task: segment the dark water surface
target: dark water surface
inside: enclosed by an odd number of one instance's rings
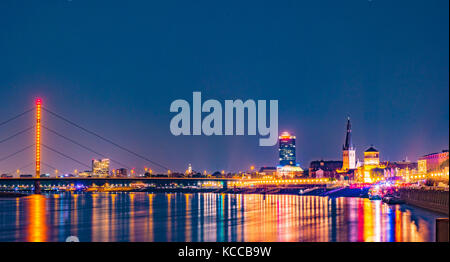
[[[76,236],[82,241],[278,241],[435,241],[435,219],[441,215],[405,205],[388,205],[381,202],[360,198],[332,198],[313,196],[276,195],[252,195],[201,193],[196,194],[100,193],[63,194],[33,195],[21,198],[0,199],[0,241],[65,241],[68,236]]]

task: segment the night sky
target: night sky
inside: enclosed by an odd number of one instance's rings
[[[79,124],[176,171],[184,171],[189,163],[198,171],[208,170],[245,171],[251,166],[273,166],[277,164],[278,147],[258,147],[259,136],[179,136],[170,134],[169,123],[174,114],[169,112],[171,101],[178,99],[192,100],[192,91],[202,91],[203,100],[216,99],[224,103],[224,99],[279,99],[279,130],[293,132],[297,138],[297,160],[302,167],[308,167],[311,160],[340,160],[347,115],[352,118],[353,138],[359,160],[371,144],[380,150],[381,160],[415,160],[422,155],[449,148],[449,4],[447,0],[431,1],[369,0],[327,1],[159,1],[89,1],[74,0],[34,1],[6,0],[0,2],[0,122],[33,107],[35,97],[41,96],[45,107]],[[159,172],[157,167],[70,126],[48,114],[44,114],[44,125],[132,167],[148,166]],[[43,130],[43,143],[89,165],[95,155]],[[88,168],[43,149],[42,161],[64,173]],[[0,158],[33,143],[34,130],[0,145]],[[0,163],[0,172],[4,173],[33,162],[34,150],[31,149]],[[28,115],[0,127],[0,140],[33,125],[33,114]],[[21,173],[31,173],[34,167],[30,165]],[[43,172],[50,172],[50,166],[43,166]]]

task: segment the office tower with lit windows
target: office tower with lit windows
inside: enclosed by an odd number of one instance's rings
[[[93,159],[92,162],[92,175],[96,177],[105,177],[109,175],[109,171],[110,161],[109,159]]]
[[[276,173],[278,177],[283,178],[292,178],[299,177],[303,175],[303,170],[297,162],[296,164],[296,148],[295,141],[296,137],[292,135],[287,132],[283,132],[279,137],[279,160],[280,164],[277,168],[277,172]]]
[[[289,165],[290,166],[295,166],[296,164],[296,154],[295,141],[296,137],[291,135],[287,132],[283,132],[279,138],[279,157],[280,165],[283,166]]]

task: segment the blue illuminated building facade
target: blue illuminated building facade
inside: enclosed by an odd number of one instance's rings
[[[293,136],[286,132],[283,132],[279,138],[279,157],[280,165],[283,166],[295,166],[296,164],[296,153],[295,140],[295,136]]]

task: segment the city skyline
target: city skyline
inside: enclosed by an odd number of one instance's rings
[[[449,210],[449,0],[374,0],[268,1],[264,0],[194,1],[54,0],[50,1],[0,0],[0,241],[7,248],[23,242],[42,242],[46,245],[90,247],[97,242],[106,243],[110,251],[93,252],[102,256],[119,252],[114,243],[132,242],[148,256],[162,256],[168,259],[277,259],[281,255],[300,258],[304,247],[320,259],[322,247],[312,248],[311,243],[322,243],[327,250],[337,243],[355,243],[357,248],[374,246],[387,247],[394,242],[428,243],[433,251],[449,242],[448,220]],[[398,252],[403,260],[413,250]],[[39,250],[31,251],[27,252],[38,258]],[[42,257],[50,255],[46,246]]]
[[[63,169],[54,167],[44,162],[43,164],[50,171],[42,174],[56,175],[86,173],[109,175],[116,170],[122,169],[130,171],[132,176],[136,172],[141,172],[134,175],[142,175],[149,170],[153,170],[149,162],[160,168],[164,168],[164,171],[156,172],[154,174],[163,174],[169,172],[183,173],[183,171],[166,168],[157,163],[150,160],[145,157],[106,138],[72,122],[68,119],[48,110],[44,106],[44,110],[57,117],[92,135],[96,136],[102,140],[110,143],[122,150],[126,151],[144,160],[146,164],[138,167],[130,167],[118,161],[114,160],[115,166],[110,167],[110,159],[102,153],[99,153],[88,147],[59,133],[44,126],[44,128],[53,133],[88,151],[95,156],[91,162],[91,170],[89,166],[46,145],[43,146],[65,158],[83,165],[88,168],[79,168],[79,165],[71,168],[65,167]],[[283,130],[279,135],[277,146],[280,167],[285,165],[296,166],[300,166],[296,159],[295,134]],[[345,139],[342,148],[344,154],[342,157],[342,171],[348,170],[348,149],[353,151],[353,163],[349,169],[355,169],[358,163],[363,164],[365,161],[366,153],[371,150],[375,150],[373,144],[361,153],[364,156],[360,159],[356,152],[356,148],[352,142],[351,119],[347,115],[346,122],[346,130]],[[35,128],[35,142],[32,146],[37,147],[34,151],[36,164],[35,165],[36,176],[39,177],[41,166],[41,147],[42,133],[41,129],[42,105],[42,98],[36,98],[35,103],[35,108],[27,111],[18,115],[18,118],[31,112],[35,112],[36,124],[32,127]],[[194,172],[211,174],[215,172],[228,173],[254,172],[255,165],[251,164],[250,166],[239,170],[208,170],[201,167]],[[410,161],[414,162],[428,155],[448,151],[448,148],[440,151],[424,154],[413,160],[407,158],[399,160],[386,160],[381,158],[380,161],[395,162],[399,162]],[[323,161],[335,161],[336,159],[322,159],[312,160],[302,167],[307,169],[312,162]],[[21,131],[1,141],[4,142],[16,136],[25,133],[31,128],[27,128],[25,132]],[[3,174],[11,174],[15,171],[17,171],[16,175],[23,174],[24,168],[19,168]],[[11,121],[16,120],[16,116],[1,123],[2,125]],[[1,159],[4,161],[17,153],[14,153]],[[31,164],[27,164],[25,171],[34,167]],[[269,166],[274,166],[277,164],[269,164],[260,166],[265,168]],[[192,166],[190,162],[187,167],[192,170]],[[103,156],[104,159],[95,159],[99,156]],[[65,169],[71,170],[67,172],[60,172]],[[105,166],[102,161],[107,161]],[[25,151],[31,147],[25,147]],[[22,148],[19,152],[23,152]],[[56,166],[61,167],[61,165]]]
[[[415,1],[389,3],[357,1],[326,4],[289,2],[274,8],[268,3],[231,3],[222,5],[205,2],[196,4],[179,3],[183,6],[174,13],[170,5],[143,3],[124,6],[111,0],[107,5],[73,1],[57,3],[27,3],[28,8],[24,11],[19,3],[1,3],[0,24],[5,28],[0,35],[0,52],[3,62],[0,66],[0,94],[3,99],[0,121],[31,108],[36,97],[42,97],[48,108],[157,162],[181,172],[188,166],[212,172],[223,170],[244,171],[251,166],[276,166],[278,157],[277,146],[263,148],[258,146],[258,138],[253,136],[238,137],[172,136],[169,129],[171,100],[188,99],[194,91],[201,91],[205,99],[277,99],[279,103],[279,132],[288,131],[296,136],[297,160],[301,167],[306,167],[314,160],[341,160],[341,149],[345,136],[345,118],[351,116],[357,158],[362,159],[364,151],[373,144],[379,151],[382,160],[399,161],[407,158],[413,161],[426,154],[448,149],[449,112],[448,107],[448,14],[440,4]],[[149,164],[72,129],[44,112],[43,119],[57,131],[91,146],[113,159],[118,159],[132,167],[143,167]],[[91,159],[97,157],[43,130],[43,141],[89,165]],[[0,139],[32,125],[34,116],[26,116],[8,127],[0,127]],[[78,164],[54,155],[42,148],[42,159],[52,165],[71,166],[61,172],[71,172]],[[8,154],[12,144],[18,149],[33,142],[33,131],[0,147],[0,157]],[[35,159],[31,150],[19,155],[5,166],[0,163],[1,172],[8,172],[26,164],[22,159]],[[101,21],[96,18],[101,11]],[[27,173],[33,173],[33,165]]]

